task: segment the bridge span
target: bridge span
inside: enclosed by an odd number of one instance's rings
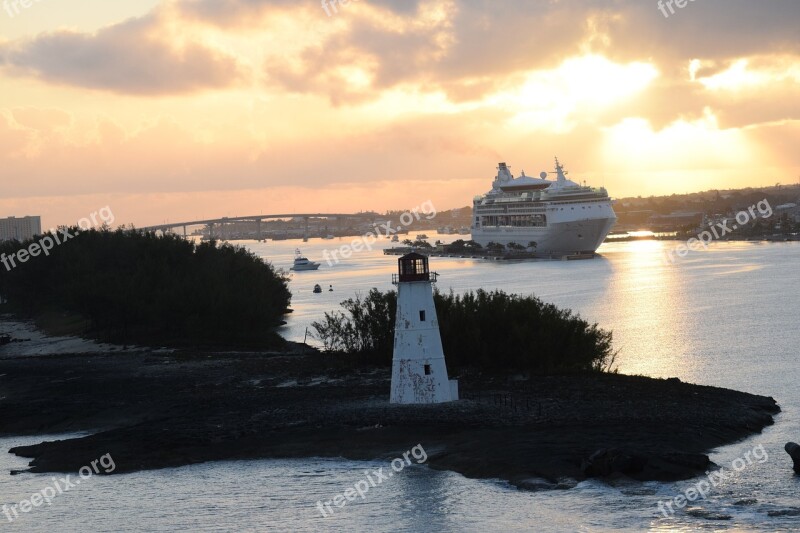
[[[258,239],[262,238],[261,223],[266,220],[303,218],[304,222],[304,238],[308,238],[308,224],[310,219],[363,219],[372,222],[382,217],[376,213],[358,213],[354,214],[328,213],[302,213],[298,214],[274,214],[232,217],[226,217],[182,222],[166,223],[140,228],[137,230],[147,232],[159,232],[165,233],[182,228],[183,236],[187,237],[187,227],[194,226],[206,226],[212,239],[215,235],[215,227],[221,230],[220,235],[224,232],[225,225],[240,222],[252,222],[256,224],[256,235]]]

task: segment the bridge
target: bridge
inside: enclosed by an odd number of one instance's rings
[[[140,228],[139,231],[150,232],[160,232],[165,233],[182,228],[183,236],[187,237],[187,226],[206,226],[209,230],[209,237],[214,238],[214,230],[216,226],[220,230],[219,237],[224,239],[224,229],[227,224],[242,222],[252,222],[256,224],[256,236],[259,241],[262,237],[261,222],[268,220],[302,218],[304,222],[304,238],[308,238],[308,229],[309,220],[318,218],[339,219],[353,218],[369,220],[373,222],[382,216],[375,213],[342,214],[338,213],[303,213],[299,214],[274,214],[234,217],[229,217],[162,224]]]

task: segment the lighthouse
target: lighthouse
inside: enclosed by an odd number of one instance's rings
[[[433,285],[438,275],[429,271],[428,257],[415,253],[409,253],[398,260],[399,272],[393,276],[393,284],[398,286],[390,403],[405,404],[434,404],[458,400],[458,380],[449,381],[433,297]]]

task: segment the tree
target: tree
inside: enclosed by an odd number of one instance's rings
[[[283,343],[273,329],[282,324],[291,299],[286,276],[246,249],[212,241],[196,244],[174,235],[157,236],[151,233],[120,229],[115,231],[103,230],[84,231],[51,250],[48,256],[40,255],[10,271],[0,267],[0,293],[7,299],[12,310],[33,318],[44,312],[54,311],[80,319],[89,325],[88,335],[110,342],[170,345],[212,344],[269,346]],[[0,243],[0,251],[9,255],[52,235],[46,234],[23,243]]]
[[[465,242],[463,239],[459,239],[446,246],[446,250],[450,252],[460,252],[464,250],[466,246],[465,247]]]

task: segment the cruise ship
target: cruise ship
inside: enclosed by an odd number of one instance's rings
[[[612,201],[605,188],[592,188],[567,179],[564,168],[556,157],[555,181],[548,180],[548,172],[542,172],[539,178],[526,176],[524,172],[515,179],[506,163],[499,163],[498,173],[490,192],[474,198],[473,207],[472,239],[484,247],[492,242],[504,245],[515,243],[524,247],[531,247],[537,253],[554,255],[593,254],[603,242],[615,223],[617,218],[612,206]]]

